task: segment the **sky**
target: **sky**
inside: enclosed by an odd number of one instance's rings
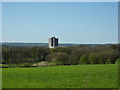
[[[0,2],[0,43],[2,40],[2,2]]]
[[[75,43],[79,44],[88,43],[94,44],[99,43],[111,43],[118,42],[118,3],[116,2],[3,2],[2,5],[2,40],[5,41],[9,41],[16,42],[14,41],[21,42],[31,42],[42,43],[46,43],[48,42],[48,38],[54,36],[59,38],[59,42],[62,43],[62,42],[67,43]]]

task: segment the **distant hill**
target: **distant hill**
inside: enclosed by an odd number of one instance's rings
[[[11,43],[11,42],[4,42],[2,43],[3,46],[17,46],[17,47],[25,47],[25,46],[36,46],[39,47],[39,46],[45,46],[45,47],[48,47],[48,43],[15,43],[13,42]],[[72,43],[60,43],[59,46],[74,46],[78,44],[72,44]],[[79,44],[78,45],[79,45]]]
[[[49,43],[15,43],[7,42],[3,42],[2,45],[5,46],[5,45],[10,46],[16,46],[20,47],[31,46],[46,46],[47,48],[48,44]]]
[[[3,45],[1,46],[10,46],[15,47],[13,46],[17,47],[20,47],[33,46],[41,47],[42,46],[48,47],[48,43],[23,43],[9,42],[4,42],[0,43],[1,44]],[[76,46],[83,45],[90,46],[103,45],[103,44],[80,44],[66,43],[59,43],[59,46],[64,46],[62,47],[67,46]],[[104,44],[106,45],[111,45],[109,44]]]

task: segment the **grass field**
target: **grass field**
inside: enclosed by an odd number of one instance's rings
[[[107,65],[82,65],[64,66],[60,66],[44,67],[26,68],[3,68],[3,74],[2,78],[3,82],[3,88],[117,88],[118,84],[117,79],[117,64],[109,64]]]

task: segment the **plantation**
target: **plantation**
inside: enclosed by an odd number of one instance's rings
[[[2,76],[3,82],[3,88],[117,88],[118,86],[117,76],[118,68],[117,64],[99,64],[94,65],[79,65],[61,66],[41,67],[27,68],[5,68],[1,69],[3,70]]]

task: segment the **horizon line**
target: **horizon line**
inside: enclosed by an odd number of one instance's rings
[[[58,42],[61,44],[119,44],[119,42],[112,42],[100,43],[80,43],[68,42]],[[0,41],[0,43],[49,43],[47,42],[31,42],[19,41]]]

